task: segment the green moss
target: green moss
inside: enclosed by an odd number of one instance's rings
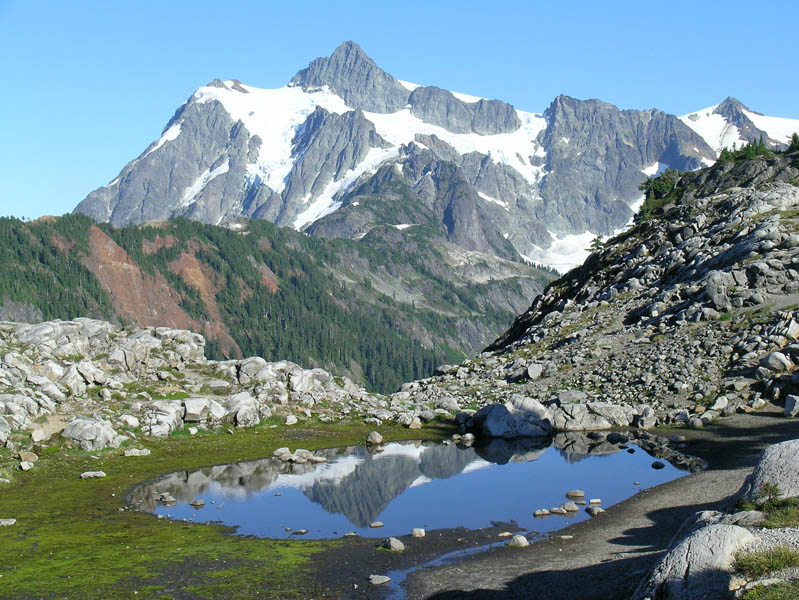
[[[275,447],[287,445],[313,449],[361,443],[370,429],[366,425],[349,423],[335,425],[273,429],[266,427],[175,439],[147,440],[146,445],[153,453],[145,458],[123,458],[117,449],[94,454],[99,460],[79,451],[43,455],[32,472],[16,474],[14,483],[5,487],[0,498],[0,515],[17,518],[16,526],[0,529],[0,597],[134,598],[158,597],[162,594],[185,597],[187,589],[201,597],[321,597],[310,575],[314,554],[338,546],[343,541],[266,540],[231,535],[235,530],[218,525],[190,524],[156,519],[149,514],[125,510],[124,496],[135,483],[177,470],[258,458],[269,455]],[[385,439],[437,438],[451,432],[435,425],[415,432],[393,426],[381,428]],[[107,478],[88,481],[79,480],[79,473],[88,470],[104,470]]]

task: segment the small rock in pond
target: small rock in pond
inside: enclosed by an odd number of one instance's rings
[[[12,526],[16,524],[16,519],[14,518],[3,518],[5,519],[0,519],[0,526],[5,527]]]
[[[654,461],[651,466],[652,468],[657,470],[662,469],[666,466],[665,465],[664,463],[660,461]]]
[[[388,550],[394,552],[401,552],[405,550],[405,545],[398,539],[394,537],[390,537],[383,540],[380,545],[380,548]]]
[[[357,533],[353,531],[352,531],[344,534],[344,537],[353,537],[357,536]]]
[[[285,424],[288,425],[292,425],[297,423],[298,421],[297,417],[293,415],[289,415],[286,417]]]
[[[383,439],[382,435],[379,432],[373,431],[368,434],[368,435],[366,440],[368,444],[375,445],[382,443]]]
[[[380,521],[376,521],[369,524],[370,528],[378,528],[383,527],[384,523]]]
[[[604,509],[603,509],[598,506],[593,505],[586,508],[586,512],[593,517],[600,513],[605,512]]]
[[[33,463],[37,461],[39,457],[35,453],[26,451],[21,451],[18,453],[19,459],[23,462],[28,462]]]
[[[597,498],[595,498],[589,500],[589,504],[596,505],[601,504],[601,499]]]
[[[391,578],[381,575],[372,574],[369,577],[370,584],[375,585],[380,585],[385,584],[391,581]]]
[[[635,453],[635,449],[633,448],[628,448],[627,451],[628,454],[633,454]]]
[[[565,496],[569,498],[584,498],[586,493],[582,490],[574,489],[575,490],[570,490],[565,493]]]
[[[417,538],[425,537],[425,530],[422,528],[413,528],[411,533],[412,537]]]
[[[529,546],[529,542],[525,536],[518,534],[512,536],[507,545],[511,547],[525,547]]]
[[[632,484],[636,486],[640,485],[640,482],[637,481]]]
[[[563,515],[567,514],[567,512],[564,508],[558,507],[554,507],[550,509],[550,513],[552,514]]]
[[[510,537],[513,535],[512,533],[508,531],[505,531],[500,533],[499,532],[498,537],[504,538],[502,537]]]
[[[196,499],[190,503],[190,507],[191,506],[196,509],[200,509],[204,507],[205,505],[205,501],[201,499]]]
[[[278,492],[274,494],[276,497],[280,497],[282,494],[279,492]]]
[[[537,509],[533,514],[534,517],[545,517],[550,515],[551,514],[549,510],[545,509]]]
[[[560,507],[569,512],[575,512],[579,511],[579,509],[577,505],[573,502],[566,502]]]
[[[80,478],[85,480],[88,479],[102,478],[106,477],[106,473],[102,471],[88,471],[80,474]]]
[[[303,535],[308,533],[308,530],[306,529],[299,529],[292,532],[292,535]]]

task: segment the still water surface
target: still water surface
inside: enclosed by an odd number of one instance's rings
[[[285,539],[301,529],[307,529],[306,538],[332,538],[351,532],[370,537],[408,535],[414,526],[429,529],[463,527],[474,529],[513,522],[532,531],[547,532],[588,517],[584,510],[564,516],[532,517],[533,510],[562,505],[567,489],[584,489],[587,499],[600,498],[605,508],[644,489],[688,474],[669,464],[656,471],[651,465],[655,459],[635,445],[620,449],[608,443],[597,443],[579,433],[557,436],[552,445],[541,447],[541,441],[496,441],[475,448],[428,442],[389,443],[378,453],[361,446],[314,451],[314,455],[328,460],[322,463],[291,464],[272,458],[171,473],[134,489],[130,502],[141,509],[171,518],[199,522],[217,522],[236,527],[239,534]],[[161,492],[169,492],[177,502],[167,507],[156,499]],[[190,506],[197,498],[206,502],[202,509]],[[383,521],[383,528],[369,528],[370,522]]]

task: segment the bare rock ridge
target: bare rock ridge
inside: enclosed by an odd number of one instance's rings
[[[558,96],[543,114],[524,112],[500,101],[467,96],[431,86],[417,86],[400,81],[378,67],[356,43],[346,41],[328,57],[315,59],[283,88],[266,91],[234,81],[214,81],[196,91],[176,112],[157,141],[124,167],[116,179],[90,193],[74,210],[117,226],[184,216],[207,223],[224,223],[243,217],[265,219],[323,236],[358,238],[377,226],[418,224],[432,217],[449,242],[516,260],[527,258],[539,262],[556,237],[587,232],[608,235],[622,227],[633,215],[629,207],[641,198],[637,186],[648,175],[665,168],[694,169],[716,160],[719,140],[702,137],[704,118],[722,118],[727,138],[740,143],[762,136],[777,148],[788,142],[783,131],[767,131],[756,115],[731,98],[706,113],[678,117],[655,110],[622,110],[603,102]],[[400,183],[409,191],[408,202],[416,209],[395,211],[390,199]],[[574,264],[567,258],[547,258],[563,271]],[[361,192],[371,189],[371,200],[365,203]]]

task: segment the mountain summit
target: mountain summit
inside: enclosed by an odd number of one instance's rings
[[[111,183],[90,193],[74,210],[115,226],[184,216],[207,223],[225,223],[241,217],[264,219],[320,236],[360,239],[376,226],[432,226],[441,240],[508,259],[537,261],[564,270],[580,262],[591,237],[616,231],[628,222],[640,197],[639,183],[667,167],[689,171],[714,162],[721,147],[763,137],[775,145],[786,143],[799,121],[761,116],[734,99],[681,118],[655,110],[624,110],[600,101],[558,96],[543,114],[521,111],[504,102],[401,81],[386,73],[354,42],[344,42],[328,57],[315,59],[283,88],[261,89],[235,81],[215,80],[197,90],[176,112],[157,140],[127,165]]]

